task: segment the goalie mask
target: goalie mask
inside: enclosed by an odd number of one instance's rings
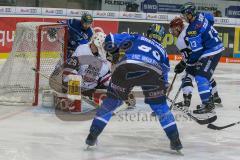
[[[103,47],[103,44],[106,37],[106,34],[102,32],[97,32],[93,35],[92,42],[97,48],[98,50],[98,56],[103,57],[101,58],[106,59],[106,53]]]

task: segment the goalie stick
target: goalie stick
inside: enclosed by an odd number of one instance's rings
[[[210,124],[209,123],[207,127],[214,130],[220,130],[234,126],[238,124],[240,124],[240,121],[233,123],[223,126],[217,126],[211,123]]]

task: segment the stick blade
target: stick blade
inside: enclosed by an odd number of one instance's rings
[[[210,123],[210,124],[207,125],[207,129],[208,128],[215,130],[220,130],[218,127]]]
[[[202,125],[206,124],[210,124],[217,120],[217,116],[215,115],[211,117],[206,119],[201,119],[203,120],[198,119],[197,122]]]

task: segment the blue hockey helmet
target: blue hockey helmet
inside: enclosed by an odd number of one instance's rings
[[[117,63],[117,62],[119,58],[119,49],[117,45],[114,41],[114,37],[112,33],[111,33],[107,35],[105,39],[104,44],[103,46],[105,51],[106,51],[106,59],[112,63]]]
[[[195,4],[191,2],[186,2],[188,3],[183,4],[180,9],[180,11],[183,15],[187,14],[191,14],[193,16],[197,15],[196,14],[196,8]]]
[[[165,29],[162,25],[158,24],[153,24],[151,25],[150,25],[147,31],[147,37],[151,39],[153,39],[158,42],[161,43],[161,42],[164,37],[166,33],[165,34]]]
[[[111,33],[107,35],[104,41],[104,50],[107,52],[111,52],[111,53],[115,52],[118,48],[116,43],[115,43],[113,34]]]

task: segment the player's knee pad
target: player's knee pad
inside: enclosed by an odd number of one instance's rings
[[[182,90],[184,94],[191,94],[193,90],[193,86],[192,82],[194,77],[191,75],[186,76],[188,77],[183,77],[182,80]]]
[[[192,86],[193,88],[193,86],[192,82],[194,77],[193,76],[188,74],[186,78],[185,75],[182,79],[183,87],[190,86]]]

